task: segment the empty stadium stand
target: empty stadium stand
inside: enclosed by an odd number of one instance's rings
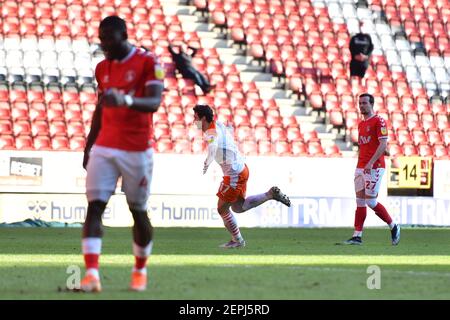
[[[156,148],[159,152],[202,153],[203,146],[199,132],[192,128],[193,116],[192,107],[197,103],[207,103],[215,108],[218,119],[231,126],[243,152],[248,155],[307,156],[346,156],[356,142],[358,116],[357,95],[366,90],[376,97],[376,110],[387,119],[390,127],[389,149],[392,155],[417,154],[442,158],[449,157],[450,129],[449,121],[450,59],[449,36],[449,2],[443,0],[413,1],[406,3],[400,1],[302,0],[195,0],[182,4],[176,0],[81,0],[13,1],[5,0],[2,5],[0,24],[0,149],[82,151],[96,101],[94,67],[103,57],[98,45],[97,26],[103,17],[115,13],[127,20],[130,41],[156,53],[166,68],[165,90],[162,105],[154,116]],[[190,81],[178,77],[167,44],[181,41],[200,48],[194,59],[195,66],[209,77],[216,88],[206,96]],[[348,76],[350,34],[359,30],[359,22],[364,22],[363,30],[371,34],[375,47],[365,85],[356,84]]]

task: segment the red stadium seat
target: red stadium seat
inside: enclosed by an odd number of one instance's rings
[[[12,124],[10,120],[0,120],[0,129],[1,135],[12,135],[13,133],[13,128]]]
[[[444,129],[442,132],[443,139],[446,146],[449,147],[450,145],[450,128],[446,128],[448,129]]]
[[[396,143],[388,143],[388,152],[390,156],[390,157],[394,157],[398,156],[403,155],[403,148],[399,145]]]
[[[273,155],[273,147],[271,142],[267,140],[262,140],[258,142],[258,154],[261,156],[266,156]]]
[[[447,112],[443,111],[444,112],[439,112],[436,114],[436,118],[437,126],[440,130],[444,130],[450,128],[450,126],[449,117]]]
[[[16,138],[16,148],[19,150],[33,150],[34,148],[33,141],[31,137],[29,136],[19,136],[17,137]]]
[[[279,141],[275,142],[275,151],[276,155],[281,156],[290,156],[291,154],[291,149],[290,144],[286,141]]]
[[[272,127],[270,130],[271,141],[273,142],[280,141],[286,141],[287,139],[287,137],[285,129],[282,127]]]
[[[318,137],[317,131],[309,131],[307,132],[303,132],[303,137],[305,141],[305,142],[309,143],[310,142],[318,142],[320,141]]]
[[[279,116],[272,116],[268,115],[266,118],[266,122],[269,127],[276,126],[282,126],[282,118]]]
[[[158,140],[156,144],[156,150],[161,153],[165,153],[172,152],[173,146],[172,141],[171,141],[168,139],[160,139],[162,140]]]
[[[241,142],[239,148],[245,156],[254,156],[258,154],[258,144],[256,141],[250,140],[246,140]]]
[[[341,153],[338,146],[335,144],[333,144],[333,145],[325,147],[325,154],[330,157],[340,157],[341,155]]]
[[[324,156],[325,154],[323,149],[320,143],[320,141],[311,141],[307,143],[308,153],[313,156]]]
[[[406,142],[411,143],[413,140],[411,135],[409,129],[405,128],[402,128],[397,130],[397,141],[401,144],[403,145]]]
[[[423,144],[424,143],[428,144],[428,140],[426,135],[424,131],[419,129],[417,130],[412,129],[412,138],[415,145]]]
[[[186,128],[176,125],[178,126],[173,126],[171,129],[171,137],[172,141],[175,141],[179,139],[183,139],[188,137],[188,133],[186,129]]]
[[[70,149],[68,138],[63,136],[54,136],[56,137],[52,138],[52,146],[53,150],[62,151],[69,151]]]
[[[85,130],[84,126],[81,121],[79,122],[71,122],[67,123],[67,134],[69,138],[76,137],[85,137]]]
[[[47,136],[36,136],[34,139],[34,149],[37,150],[52,150],[52,144],[50,138]]]
[[[28,103],[39,102],[45,102],[44,93],[40,91],[35,91],[29,90],[27,94]]]
[[[161,137],[170,138],[170,132],[169,125],[167,124],[156,124],[158,125],[154,126],[154,135],[155,139],[159,140]]]
[[[17,106],[13,107],[11,113],[11,117],[13,120],[14,121],[19,121],[23,120],[28,121],[29,119],[29,113],[28,109],[25,104],[25,108],[18,108]]]
[[[329,113],[330,122],[334,127],[339,128],[343,128],[344,126],[344,120],[342,112],[340,109],[331,109]]]
[[[257,141],[263,140],[267,140],[270,138],[269,134],[269,130],[264,126],[256,126],[254,130],[254,136]]]
[[[191,144],[189,140],[187,139],[178,139],[180,140],[176,140],[174,144],[173,150],[175,153],[184,154],[189,154],[192,152],[191,149]]]
[[[428,142],[432,145],[436,144],[437,143],[443,143],[443,140],[439,130],[437,129],[428,129],[427,132]]]
[[[422,143],[418,145],[419,151],[419,155],[423,157],[426,157],[433,156],[434,152],[431,146],[426,143]]]
[[[14,127],[13,132],[15,137],[23,135],[30,136],[31,134],[31,126],[29,122],[27,121],[16,121],[18,122],[14,122]]]
[[[15,143],[14,137],[11,135],[0,135],[0,150],[9,150],[14,149],[16,148]]]
[[[50,108],[47,111],[47,117],[48,121],[52,122],[53,121],[64,121],[65,119],[65,115],[63,109],[64,108],[59,109],[55,108],[51,108],[49,105]]]
[[[63,122],[65,121],[55,121],[50,123],[49,128],[50,135],[52,138],[56,136],[61,136],[66,137],[67,135],[67,131],[66,124]]]
[[[70,140],[70,149],[73,151],[83,151],[85,147],[85,138],[82,136],[73,136]]]
[[[299,123],[298,125],[297,118],[295,116],[291,116],[287,117],[285,116],[282,121],[285,128],[296,127],[294,128],[299,128]]]
[[[82,114],[81,110],[77,110],[71,109],[66,108],[65,114],[65,118],[67,122],[78,122],[82,121]]]
[[[307,156],[308,154],[307,144],[304,143],[303,140],[296,140],[291,142],[291,150],[293,155],[296,156]]]
[[[195,155],[196,154],[202,153],[205,147],[205,143],[202,139],[196,138],[198,139],[194,139],[192,143],[192,151]]]
[[[46,121],[39,120],[37,121],[32,122],[31,129],[31,133],[33,137],[40,136],[47,136],[50,134],[48,122]]]
[[[358,144],[359,135],[358,130],[358,128],[356,127],[351,127],[350,130],[350,141],[354,144]]]
[[[322,95],[320,91],[315,91],[311,93],[309,97],[312,109],[319,112],[324,110],[324,102],[322,98]]]
[[[418,155],[418,151],[417,149],[412,142],[406,142],[402,145],[403,151],[405,156],[416,156]]]
[[[299,128],[297,127],[288,127],[286,131],[287,131],[287,139],[292,142],[298,140],[303,140],[303,136]]]
[[[236,128],[235,132],[235,136],[238,141],[241,142],[249,139],[253,139],[254,138],[253,131],[250,126],[244,125]]]
[[[450,156],[448,145],[447,148],[445,145],[441,144],[435,144],[433,147],[433,149],[435,157],[440,158],[446,157]]]

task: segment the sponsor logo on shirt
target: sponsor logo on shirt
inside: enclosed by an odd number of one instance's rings
[[[364,136],[360,136],[359,141],[360,146],[362,144],[368,144],[371,140],[371,136],[366,137]]]
[[[125,73],[125,81],[130,82],[131,82],[136,78],[136,74],[134,70],[130,70]]]

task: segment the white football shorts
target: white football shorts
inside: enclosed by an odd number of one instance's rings
[[[153,166],[153,149],[150,148],[145,151],[128,151],[100,146],[95,145],[92,147],[87,167],[86,192],[88,201],[100,200],[107,203],[116,189],[118,178],[122,176],[122,190],[126,196],[127,202],[130,208],[140,210],[147,210],[147,202],[150,194]]]
[[[358,192],[364,189],[366,195],[373,197],[377,197],[381,185],[381,181],[384,174],[385,170],[384,168],[372,169],[369,174],[364,173],[364,169],[358,168],[355,171],[355,176],[354,180],[355,186],[355,192]]]

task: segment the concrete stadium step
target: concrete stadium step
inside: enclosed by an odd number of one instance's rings
[[[196,8],[193,6],[180,4],[179,1],[175,0],[163,0],[165,1],[161,1],[161,5],[164,14],[169,16],[178,15],[178,16],[183,15],[187,15],[195,17]]]
[[[232,48],[226,47],[228,48],[217,48],[217,51],[221,59],[226,58],[232,57],[236,59],[237,58],[247,58],[247,57],[242,55],[242,51],[238,49]]]
[[[206,23],[198,22],[194,22],[189,20],[185,21],[185,19],[179,19],[181,20],[182,30],[186,32],[213,32],[212,29],[211,25],[210,25]],[[189,16],[179,16],[182,17],[191,17]]]
[[[260,90],[260,93],[261,99],[268,99],[285,100],[292,101],[291,105],[292,104],[296,104],[298,102],[290,98],[290,97],[285,94],[287,93],[283,90],[267,88],[263,90]]]
[[[241,81],[244,82],[254,82],[258,81],[259,82],[263,81],[272,82],[272,78],[271,74],[259,72],[241,72]]]
[[[237,69],[241,72],[249,72],[260,73],[264,73],[264,68],[260,66],[253,65],[247,64],[236,64]]]
[[[203,38],[203,37],[199,35],[202,48],[210,49],[211,48],[229,48],[228,43],[228,41],[224,39],[210,37],[208,38]]]
[[[223,52],[225,51],[219,51],[219,49],[223,50],[225,49],[219,48],[218,50],[219,52],[221,61],[226,64],[230,64],[243,65],[247,66],[251,63],[251,59],[250,57],[239,54],[237,50],[228,48],[227,49],[231,51],[229,51]],[[235,50],[235,53],[231,53],[233,52],[230,50]]]

